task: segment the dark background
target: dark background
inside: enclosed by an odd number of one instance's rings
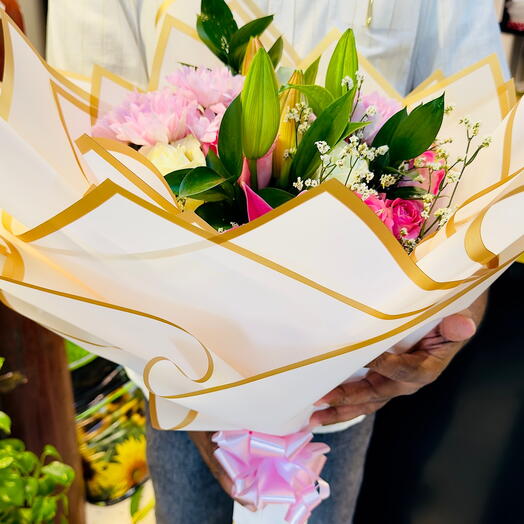
[[[523,327],[524,321],[524,264],[516,263],[492,286],[487,313],[478,334],[458,355],[439,379],[412,396],[395,399],[379,412],[369,450],[362,490],[360,495],[355,524],[524,524],[524,354]]]

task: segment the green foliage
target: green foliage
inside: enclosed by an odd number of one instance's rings
[[[26,450],[23,442],[17,439],[7,438],[0,440],[0,523],[5,524],[50,524],[54,522],[57,514],[60,501],[62,508],[62,522],[67,522],[67,499],[65,495],[75,477],[74,470],[69,466],[61,462],[60,456],[55,447],[49,445],[45,447],[40,458],[33,453]],[[10,418],[4,413],[0,412],[1,418],[9,420],[2,429],[8,434],[10,429]],[[56,458],[52,462],[46,463],[48,458]]]
[[[239,28],[227,3],[223,0],[201,0],[201,12],[197,18],[197,32],[203,43],[226,65],[235,73],[239,72],[242,64],[248,43],[250,38],[260,36],[274,20],[272,15],[253,20]],[[276,66],[280,59],[283,47],[283,42],[280,37],[271,48],[270,55]]]
[[[259,190],[258,194],[273,208],[275,208],[294,198],[296,196],[286,191],[278,188],[268,187],[263,189]]]
[[[274,68],[276,69],[282,57],[284,46],[283,38],[280,36],[274,43],[268,52],[270,58]]]
[[[348,92],[347,86],[343,85],[343,80],[347,77],[351,79],[353,86],[350,91],[353,101],[357,87],[356,73],[358,69],[358,59],[354,34],[352,30],[348,28],[342,36],[337,44],[329,63],[326,75],[325,86],[336,99]]]
[[[218,141],[218,149],[221,161],[231,176],[236,177],[240,176],[242,169],[243,162],[242,149],[242,104],[240,96],[231,103],[224,114],[221,123]]]
[[[304,84],[309,85],[315,84],[318,73],[319,65],[321,58],[321,54],[317,59],[308,66],[304,73]]]
[[[299,176],[304,180],[312,175],[320,165],[320,158],[315,142],[320,141],[325,141],[328,145],[332,147],[338,143],[344,136],[348,127],[349,118],[352,107],[352,96],[349,92],[344,95],[333,102],[321,113],[306,132],[303,137],[291,164],[290,174],[290,178],[293,183]],[[355,130],[367,124],[364,123],[353,123]]]
[[[248,159],[258,159],[265,155],[273,143],[279,129],[280,107],[274,70],[268,54],[264,49],[259,49],[249,69],[241,95],[242,107],[242,142],[244,154]]]

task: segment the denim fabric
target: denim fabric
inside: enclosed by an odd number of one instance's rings
[[[232,499],[225,493],[209,471],[192,442],[187,432],[157,431],[148,424],[147,433],[148,455],[149,466],[156,496],[156,512],[157,524],[231,524],[233,503]],[[374,417],[369,415],[364,421],[341,432],[319,435],[314,439],[327,444],[332,448],[321,476],[330,483],[332,495],[315,510],[308,524],[351,524],[358,494],[362,480],[365,458],[372,430]]]

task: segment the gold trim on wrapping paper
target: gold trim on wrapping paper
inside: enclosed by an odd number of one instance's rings
[[[163,429],[159,422],[157,413],[156,400],[156,396],[153,392],[149,392],[149,410],[151,421],[152,427],[159,430],[163,430]],[[187,414],[183,420],[178,424],[173,427],[165,429],[172,431],[180,430],[186,427],[192,423],[198,416],[198,412],[193,410],[188,410]]]
[[[502,164],[501,171],[501,180],[504,180],[508,175],[510,170],[511,162],[511,153],[513,138],[513,131],[514,123],[517,111],[519,106],[515,104],[508,119],[508,122],[505,131],[503,150]]]
[[[211,234],[179,218],[180,215],[175,215],[157,207],[119,186],[112,181],[108,179],[81,199],[53,217],[32,229],[17,236],[23,242],[34,242],[59,230],[89,213],[117,194],[124,197],[141,207],[197,235],[203,239],[212,242],[268,268],[314,289],[357,310],[361,311],[371,316],[385,320],[392,320],[414,316],[427,308],[399,314],[388,314],[334,291],[265,258],[232,243],[219,241],[216,234]],[[433,282],[439,286],[430,289],[449,289],[457,286],[468,280],[441,283]],[[329,187],[338,185],[345,190],[349,191],[336,180],[328,183],[322,192],[328,191]],[[395,239],[385,227],[385,231],[380,231],[381,237]],[[416,266],[401,248],[401,253],[409,260],[412,266]],[[179,253],[188,252],[189,246],[183,246]],[[205,248],[205,243],[198,244],[197,248]],[[380,225],[381,223],[372,212],[372,216]],[[171,251],[169,255],[174,255]]]
[[[423,91],[429,88],[433,83],[437,83],[441,82],[445,79],[445,75],[441,69],[437,69],[428,77],[411,91],[409,95],[413,95]]]
[[[167,15],[164,21],[160,35],[158,39],[156,48],[152,64],[150,79],[148,89],[151,90],[157,90],[160,82],[160,75],[168,43],[170,38],[171,32],[173,28],[177,29],[183,33],[200,42],[198,35],[195,29],[181,21],[169,15]]]
[[[7,81],[8,89],[4,91],[3,86],[0,95],[0,114],[6,121],[9,118],[3,115],[9,115],[10,108],[12,103],[12,96],[14,85],[14,60],[12,43],[10,35],[9,28],[12,28],[32,51],[42,65],[56,82],[87,102],[89,102],[90,94],[81,88],[63,75],[56,69],[49,65],[42,57],[33,45],[19,28],[3,10],[0,10],[0,16],[2,20],[4,39],[5,55],[4,86]]]
[[[91,79],[89,76],[81,74],[76,72],[60,69],[56,69],[57,72],[63,76],[69,79],[72,79],[84,82],[84,83],[91,84]]]
[[[144,92],[139,87],[110,71],[96,64],[95,64],[92,71],[91,86],[90,108],[89,112],[91,117],[91,125],[94,126],[98,118],[101,101],[100,98],[103,79],[105,78],[125,89],[131,92],[135,91]]]
[[[173,3],[174,3],[178,0],[164,0],[158,9],[155,18],[155,27],[159,23],[162,18],[167,14],[167,12]]]
[[[403,101],[408,107],[428,97],[434,93],[442,90],[473,72],[480,69],[486,65],[490,68],[497,90],[505,83],[501,67],[497,55],[494,53],[451,76],[447,77],[442,81],[433,86],[414,94],[408,94]],[[503,119],[507,114],[508,110],[506,97],[499,94],[498,99],[502,117]]]
[[[250,377],[229,383],[187,393],[172,395],[163,395],[160,397],[172,400],[193,397],[230,389],[262,380],[266,378],[304,367],[313,364],[346,354],[351,352],[382,341],[401,333],[419,324],[440,311],[458,299],[513,262],[518,257],[514,257],[503,265],[495,269],[486,272],[485,275],[472,284],[448,299],[434,306],[419,316],[394,329],[377,336],[319,355],[265,372],[254,375]]]
[[[483,210],[473,221],[466,232],[464,240],[464,247],[466,252],[470,259],[478,263],[491,269],[500,265],[499,256],[488,249],[483,240],[481,230],[483,221],[487,213],[492,206],[514,195],[524,192],[524,186],[521,186],[503,195]]]
[[[107,139],[97,139],[84,134],[75,141],[82,154],[86,154],[89,151],[94,151],[109,164],[116,169],[128,180],[148,196],[157,204],[166,211],[173,214],[180,214],[180,211],[175,204],[170,202],[115,157],[109,153],[112,151],[119,152],[137,160],[154,173],[168,188],[171,195],[172,193],[164,178],[156,169],[152,169],[145,157],[135,152],[136,156],[129,154],[128,149],[133,150],[122,144],[121,148],[116,146],[114,141]]]
[[[254,261],[301,282],[351,306],[369,311],[374,311],[378,318],[388,318],[392,316],[377,311],[320,285],[259,255],[228,241],[236,236],[235,230],[221,234],[212,235],[205,231],[145,201],[138,196],[122,188],[110,180],[105,181],[81,199],[53,217],[32,229],[18,236],[23,242],[33,242],[59,230],[63,227],[85,215],[117,193],[146,209],[211,242],[215,243]],[[426,290],[450,289],[472,279],[444,282],[434,281],[417,266],[376,215],[349,189],[336,180],[330,180],[282,205],[256,220],[247,224],[248,228],[244,230],[251,230],[283,214],[320,194],[328,193],[337,199],[362,220],[367,225],[405,273],[416,285]],[[116,169],[120,169],[118,162],[112,158],[107,158]],[[411,316],[417,312],[410,312],[401,315]],[[394,318],[401,318],[394,314]]]
[[[56,328],[47,325],[39,322],[40,325],[64,338],[72,339],[78,341],[78,342],[87,344],[101,349],[122,350],[122,348],[115,346],[104,344],[100,344],[89,341],[62,331]]]
[[[204,375],[200,378],[196,379],[191,377],[185,373],[183,369],[179,367],[176,363],[165,357],[156,357],[150,360],[146,366],[144,370],[144,378],[146,387],[151,391],[152,389],[149,380],[149,373],[152,367],[159,362],[163,361],[167,361],[172,363],[179,371],[183,376],[196,383],[204,383],[208,381],[211,377],[214,371],[214,363],[211,355],[208,349],[195,337],[190,333],[182,328],[181,329],[187,334],[188,334],[197,340],[204,350],[208,361],[207,364],[207,369]],[[147,380],[146,377],[146,369],[147,371]]]
[[[446,225],[445,229],[447,238],[455,234],[457,230],[456,226],[466,223],[471,220],[471,216],[459,221],[455,221],[455,217],[457,213],[471,203],[487,195],[504,184],[506,184],[519,175],[524,171],[522,167],[520,170],[497,182],[470,197],[459,206]],[[487,207],[491,204],[491,200],[486,206]]]
[[[191,333],[182,327],[164,318],[144,312],[91,298],[60,291],[33,284],[7,276],[1,275],[0,280],[31,289],[76,301],[87,303],[104,308],[115,310],[150,319],[167,325],[183,332],[192,337],[201,347],[207,363],[207,367],[203,376],[197,379],[193,379],[190,375],[183,371],[181,367],[173,363],[183,376],[189,380],[196,383],[203,383],[212,377],[214,369],[214,362],[211,354],[205,345],[196,337]],[[154,359],[155,360],[168,360],[164,358]]]
[[[8,240],[4,236],[0,235],[0,240],[3,241],[6,246],[0,245],[1,254],[6,257],[1,273],[2,276],[22,281],[25,273],[25,267],[23,258],[17,248]],[[0,289],[0,302],[1,302],[8,307],[11,307],[3,291]]]
[[[66,124],[62,108],[58,98],[59,94],[61,96],[78,107],[83,107],[86,111],[86,107],[88,111],[90,107],[86,105],[78,100],[67,91],[61,87],[52,80],[50,80],[51,90],[61,124],[77,164],[86,182],[90,185],[92,182],[89,178],[84,170],[84,167],[78,156],[77,151],[73,143]]]

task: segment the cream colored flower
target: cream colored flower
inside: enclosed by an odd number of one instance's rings
[[[206,165],[205,158],[200,146],[200,142],[192,135],[189,135],[184,138],[177,141],[172,144],[157,143],[155,146],[145,146],[141,148],[140,152],[150,160],[158,169],[163,176],[173,171],[177,170],[197,167]]]

